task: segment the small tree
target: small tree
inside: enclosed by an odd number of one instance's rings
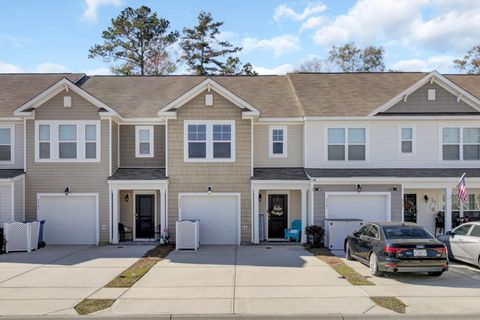
[[[329,52],[329,56],[328,60],[344,72],[373,72],[378,71],[382,72],[385,70],[384,59],[384,51],[382,47],[369,46],[363,49],[359,48],[352,42],[339,47],[333,46]]]
[[[461,59],[457,59],[453,60],[456,69],[461,73],[468,72],[466,73],[473,74],[480,74],[480,45],[478,45],[468,50],[468,51],[466,55]]]
[[[146,6],[142,6],[137,9],[127,8],[122,11],[117,18],[111,20],[112,25],[102,32],[103,44],[96,44],[89,49],[89,58],[94,58],[101,57],[106,62],[116,61],[119,60],[124,62],[117,66],[112,66],[112,71],[117,74],[128,75],[154,75],[167,74],[173,72],[176,68],[176,64],[170,57],[168,50],[171,45],[179,38],[179,31],[169,31],[169,21],[162,18],[158,18],[156,12],[152,13],[150,8]]]
[[[252,75],[256,74],[249,63],[241,67],[241,63],[239,58],[231,55],[241,51],[242,47],[233,46],[229,41],[219,39],[220,31],[219,29],[225,22],[215,22],[210,13],[202,11],[198,16],[198,24],[191,28],[184,28],[180,46],[183,50],[182,60],[186,63],[191,72],[197,75],[240,74],[247,74]]]
[[[331,69],[329,64],[328,61],[325,61],[317,57],[312,58],[305,61],[298,67],[297,72],[327,72]]]

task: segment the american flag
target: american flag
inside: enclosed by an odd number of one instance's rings
[[[465,183],[465,173],[464,173],[459,180],[458,185],[457,183],[458,196],[460,200],[464,203],[466,203],[467,199],[467,191]]]

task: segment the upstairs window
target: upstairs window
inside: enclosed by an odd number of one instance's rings
[[[449,127],[447,128],[442,128],[442,160],[447,161],[472,160],[476,161],[480,160],[480,128],[471,128]]]
[[[88,162],[92,161],[96,162],[100,161],[100,143],[99,139],[100,135],[100,121],[36,121],[35,138],[36,143],[35,158],[37,162]]]
[[[136,157],[141,158],[148,158],[154,156],[153,138],[154,132],[154,126],[136,126],[136,136],[135,140],[136,142]]]
[[[235,157],[234,153],[235,149],[235,128],[234,121],[185,121],[184,134],[184,160],[194,162],[196,161],[201,162],[217,162],[234,161]]]
[[[328,161],[362,161],[366,160],[366,128],[327,128],[327,157]]]
[[[287,157],[287,127],[282,127],[273,126],[269,128],[269,157]]]
[[[14,150],[13,145],[13,126],[0,126],[0,163],[3,163],[12,162],[14,154],[13,155]]]
[[[408,155],[409,154],[413,154],[414,152],[414,128],[410,127],[401,127],[400,130],[400,154]]]

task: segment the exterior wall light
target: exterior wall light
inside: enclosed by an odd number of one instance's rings
[[[359,192],[360,193],[362,189],[361,185],[359,184],[357,184],[356,188],[357,192]]]
[[[129,193],[126,193],[125,196],[125,198],[124,198],[127,203],[129,200]]]
[[[213,188],[212,187],[210,184],[207,188],[207,191],[210,196],[212,193]]]
[[[71,190],[70,186],[66,186],[65,190],[64,191],[65,195],[68,196],[68,195],[71,191]]]

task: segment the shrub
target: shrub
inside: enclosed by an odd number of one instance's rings
[[[324,237],[324,230],[320,226],[314,225],[310,225],[305,228],[305,230],[307,238],[307,242],[311,247],[316,248],[323,247]]]

